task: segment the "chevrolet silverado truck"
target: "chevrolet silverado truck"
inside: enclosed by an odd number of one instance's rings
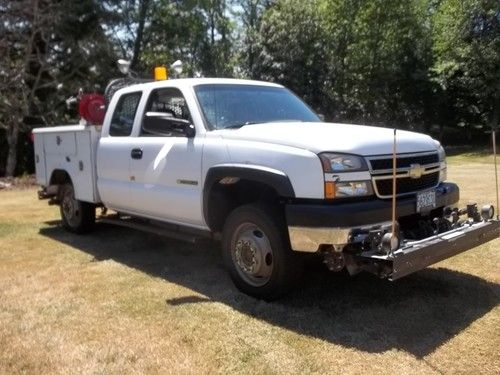
[[[449,257],[499,237],[500,225],[494,217],[494,207],[471,204],[463,209],[453,207],[459,200],[459,187],[448,180],[445,153],[439,142],[424,134],[386,128],[325,122],[294,94],[281,85],[249,80],[197,78],[138,83],[117,90],[107,103],[102,123],[61,126],[34,129],[36,178],[41,187],[38,197],[59,205],[63,227],[80,234],[89,231],[97,220],[158,233],[193,242],[206,238],[220,241],[224,262],[235,285],[249,295],[268,300],[276,299],[292,288],[299,277],[304,253],[317,254],[331,271],[347,270],[351,275],[365,270],[380,277],[395,280]]]

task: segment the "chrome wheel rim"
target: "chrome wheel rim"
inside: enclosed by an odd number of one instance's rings
[[[231,252],[232,260],[238,273],[248,284],[258,287],[265,285],[270,279],[272,274],[274,262],[273,252],[268,238],[264,232],[257,225],[250,223],[243,223],[236,229],[231,242]]]
[[[73,227],[77,226],[78,224],[80,213],[78,206],[78,203],[74,197],[74,191],[71,189],[69,189],[64,192],[63,198],[61,204],[62,210],[64,217],[69,225]]]

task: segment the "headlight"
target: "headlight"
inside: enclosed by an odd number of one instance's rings
[[[337,182],[327,181],[325,184],[325,198],[328,199],[354,197],[360,197],[373,195],[373,191],[371,181],[349,181],[343,182],[335,181]]]
[[[327,153],[318,154],[322,163],[324,172],[328,173],[349,172],[364,171],[368,169],[366,163],[363,158],[358,156],[345,154]]]
[[[442,145],[439,145],[438,150],[439,161],[441,162],[445,162],[446,156],[444,148],[443,149]]]
[[[446,156],[444,148],[439,143],[438,152],[439,159],[440,165],[440,171],[439,182],[444,182],[447,178],[447,171]]]

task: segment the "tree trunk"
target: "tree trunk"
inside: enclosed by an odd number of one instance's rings
[[[139,60],[142,48],[144,30],[148,9],[150,4],[150,0],[144,0],[140,2],[139,13],[138,27],[133,49],[133,55],[131,63],[131,69],[135,69]]]
[[[498,128],[500,117],[500,90],[496,90],[493,100],[493,112],[491,117],[490,126],[491,128],[496,130]]]
[[[19,125],[13,122],[9,124],[7,131],[7,135],[8,151],[6,164],[5,173],[7,177],[13,177],[17,164],[17,151],[19,131]]]

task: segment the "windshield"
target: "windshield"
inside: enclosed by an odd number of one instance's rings
[[[286,88],[254,85],[228,84],[208,84],[199,85],[194,88],[203,113],[211,129],[236,128],[250,124],[283,121],[298,121],[317,122],[321,121],[318,117],[308,106]]]

